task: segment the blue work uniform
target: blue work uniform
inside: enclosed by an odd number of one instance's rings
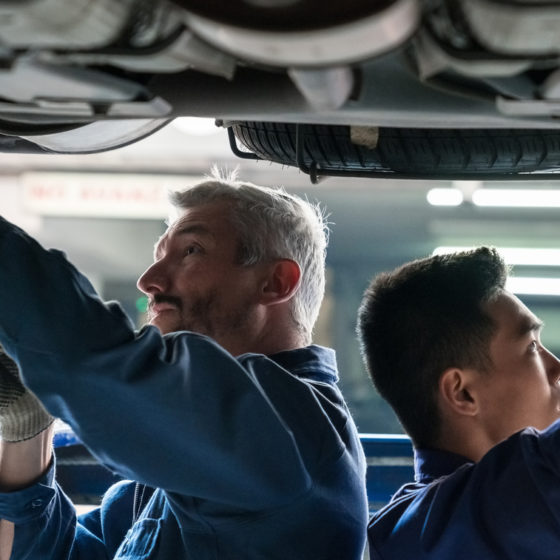
[[[494,447],[477,463],[455,454],[438,450],[420,449],[415,451],[415,482],[404,486],[394,495],[389,504],[374,515],[368,529],[370,560],[422,560],[426,559],[479,560],[558,560],[560,556],[560,420],[541,433],[530,427]]]

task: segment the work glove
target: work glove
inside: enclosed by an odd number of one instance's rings
[[[21,382],[18,368],[16,364],[4,351],[0,345],[0,436],[4,441],[13,442],[19,442],[32,438],[46,429],[54,420],[33,393],[28,390]]]

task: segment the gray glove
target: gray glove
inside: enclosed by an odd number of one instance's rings
[[[48,413],[40,402],[21,382],[17,366],[13,360],[6,355],[2,347],[0,345],[0,436],[4,441],[13,442],[23,441],[31,438],[43,431],[54,421],[53,417]]]

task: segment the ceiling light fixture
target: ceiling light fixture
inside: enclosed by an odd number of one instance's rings
[[[429,190],[427,194],[427,201],[434,206],[458,206],[467,201],[472,202],[475,206],[484,207],[509,207],[532,208],[560,208],[560,189],[510,189],[506,188],[500,189],[483,187],[481,183],[455,181],[452,188],[434,188]]]
[[[520,277],[510,276],[506,283],[506,289],[513,293],[523,295],[537,295],[560,296],[560,278],[526,277]]]
[[[472,201],[475,205],[485,207],[531,207],[556,208],[560,207],[560,190],[544,189],[499,189],[481,188],[472,193]]]
[[[460,189],[452,188],[433,188],[428,191],[427,196],[428,203],[434,206],[459,206],[464,200],[463,194]]]

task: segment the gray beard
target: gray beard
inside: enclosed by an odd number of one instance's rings
[[[206,335],[218,341],[223,338],[244,330],[250,322],[250,313],[247,312],[250,308],[251,301],[240,303],[235,310],[226,311],[220,308],[218,301],[217,290],[214,290],[203,299],[196,301],[186,310],[182,307],[181,314],[182,329]]]

